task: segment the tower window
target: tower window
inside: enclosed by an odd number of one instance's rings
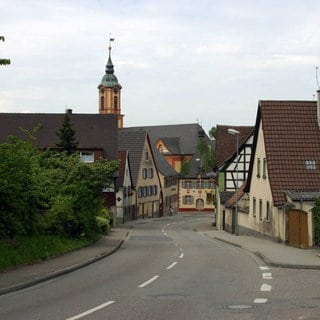
[[[104,96],[101,96],[100,101],[100,106],[101,110],[104,110]]]
[[[118,110],[118,98],[116,95],[114,98],[114,110]]]

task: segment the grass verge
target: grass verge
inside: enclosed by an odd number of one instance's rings
[[[29,264],[67,253],[89,245],[93,243],[99,239],[100,235],[97,234],[94,238],[89,238],[81,237],[77,238],[67,238],[48,235],[37,235],[26,237],[20,237],[14,240],[0,239],[0,271],[2,271],[24,265]]]

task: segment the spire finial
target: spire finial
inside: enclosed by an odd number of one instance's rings
[[[111,34],[109,34],[109,48],[108,46],[109,53],[109,57],[111,52],[112,47],[111,46],[111,42],[114,42],[114,38],[111,38]]]

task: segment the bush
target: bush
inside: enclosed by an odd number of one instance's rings
[[[95,163],[86,164],[80,161],[79,154],[68,155],[66,152],[58,153],[46,151],[40,152],[32,147],[30,143],[11,137],[7,143],[0,145],[0,238],[14,238],[20,235],[29,235],[35,232],[72,237],[84,234],[88,236],[93,235],[98,231],[105,230],[110,218],[103,210],[103,204],[101,195],[102,189],[113,182],[114,173],[118,168],[118,162],[102,160]],[[96,219],[97,215],[106,220]]]

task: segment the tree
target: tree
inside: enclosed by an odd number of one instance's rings
[[[0,65],[9,65],[11,63],[10,59],[8,59],[0,58]],[[4,41],[3,42],[5,41],[5,37],[4,36],[0,36],[0,41]]]
[[[72,128],[70,120],[70,117],[68,113],[66,113],[61,127],[57,133],[57,135],[60,139],[60,141],[56,146],[61,149],[59,150],[66,151],[68,155],[69,155],[75,152],[78,144],[75,139],[75,132]]]
[[[197,150],[199,153],[202,160],[201,174],[202,173],[207,172],[213,170],[215,162],[215,154],[213,150],[212,151],[212,146],[205,141],[205,139],[200,139],[197,145]]]
[[[314,231],[315,241],[318,246],[320,245],[320,198],[317,198],[315,202],[315,205],[313,209],[312,209],[314,225]]]
[[[212,127],[209,131],[209,135],[210,137],[215,139],[216,138],[216,134],[217,128],[216,127]]]
[[[36,202],[35,181],[33,173],[33,167],[35,159],[35,152],[30,143],[18,139],[14,137],[10,137],[6,143],[0,145],[0,238],[13,238],[19,234],[29,234],[33,232],[35,224]]]

